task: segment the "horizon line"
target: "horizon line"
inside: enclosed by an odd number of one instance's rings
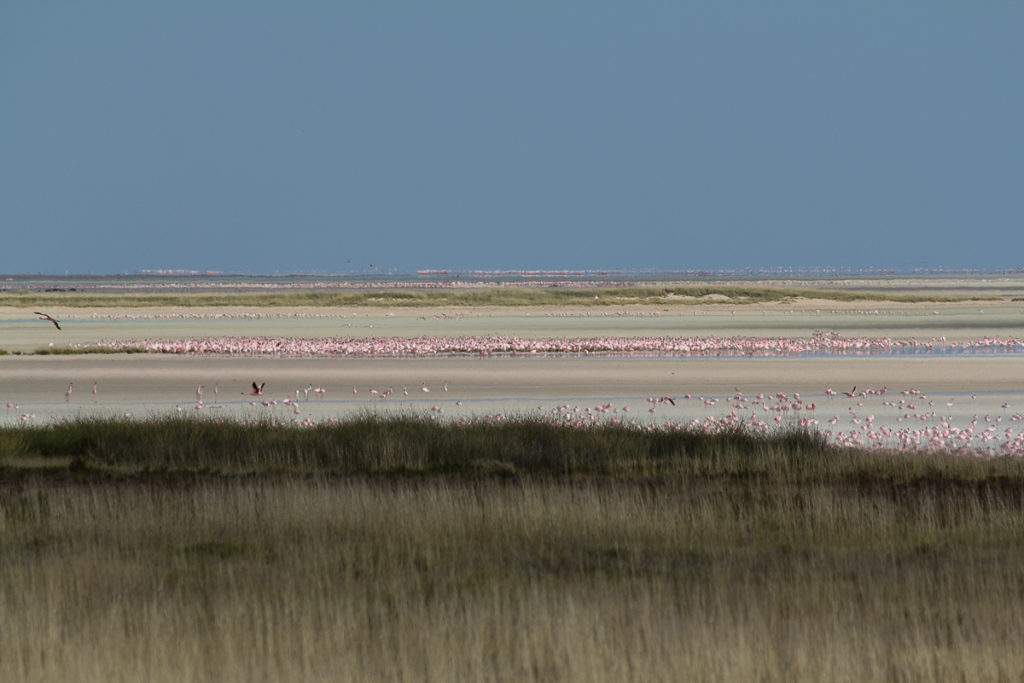
[[[504,277],[523,278],[546,277],[689,277],[711,277],[810,276],[826,277],[845,276],[914,275],[1024,274],[1024,267],[969,267],[925,266],[910,268],[815,266],[779,266],[763,267],[666,269],[662,268],[518,268],[496,269],[461,268],[439,268],[408,270],[371,267],[366,269],[338,271],[310,270],[264,272],[169,268],[165,269],[138,269],[113,273],[79,272],[50,273],[44,272],[0,273],[0,277],[7,280],[39,277],[50,278],[183,277],[256,277],[275,278],[298,277],[352,277],[417,278],[433,279],[442,278],[485,278]]]

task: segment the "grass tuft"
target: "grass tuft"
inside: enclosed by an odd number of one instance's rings
[[[144,346],[126,346],[122,347],[100,346],[86,345],[88,346],[56,346],[38,347],[33,350],[31,354],[38,355],[77,355],[98,354],[102,355],[113,354],[125,354],[148,353]]]

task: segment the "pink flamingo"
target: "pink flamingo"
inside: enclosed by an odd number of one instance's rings
[[[257,385],[255,381],[252,384],[252,392],[248,394],[243,393],[243,395],[262,396],[263,394],[263,387],[265,386],[265,382]]]
[[[68,388],[65,393],[66,401],[69,401],[73,391],[73,382],[69,382],[69,384]]]

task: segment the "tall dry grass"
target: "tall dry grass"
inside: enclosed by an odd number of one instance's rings
[[[1024,497],[1020,464],[1010,460],[892,459],[889,472],[876,456],[834,453],[841,466],[797,467],[806,444],[797,437],[753,456],[700,442],[676,458],[703,463],[662,473],[632,468],[567,472],[466,468],[366,471],[209,468],[210,456],[177,473],[144,465],[126,474],[127,452],[108,465],[72,459],[82,446],[66,439],[27,464],[35,431],[0,443],[0,625],[0,680],[48,681],[367,680],[423,681],[934,680],[1015,680],[1024,674],[1020,634],[1024,632]],[[528,432],[541,453],[548,447],[538,432]],[[510,429],[501,439],[524,438]]]

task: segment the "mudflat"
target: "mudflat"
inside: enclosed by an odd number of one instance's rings
[[[806,396],[825,396],[829,387],[840,393],[856,386],[891,390],[916,389],[923,392],[1015,392],[1024,389],[1024,359],[1018,357],[673,359],[573,358],[427,358],[389,359],[233,358],[141,355],[87,356],[16,356],[0,358],[0,399],[27,401],[63,401],[68,382],[74,382],[73,401],[84,401],[95,381],[98,398],[106,402],[187,402],[193,400],[197,386],[203,384],[210,399],[214,385],[219,387],[219,400],[238,400],[253,381],[266,382],[265,396],[282,398],[311,385],[324,389],[323,399],[363,400],[372,396],[369,390],[408,389],[412,399],[467,398],[589,398],[697,395],[718,396],[735,393],[798,392]]]

